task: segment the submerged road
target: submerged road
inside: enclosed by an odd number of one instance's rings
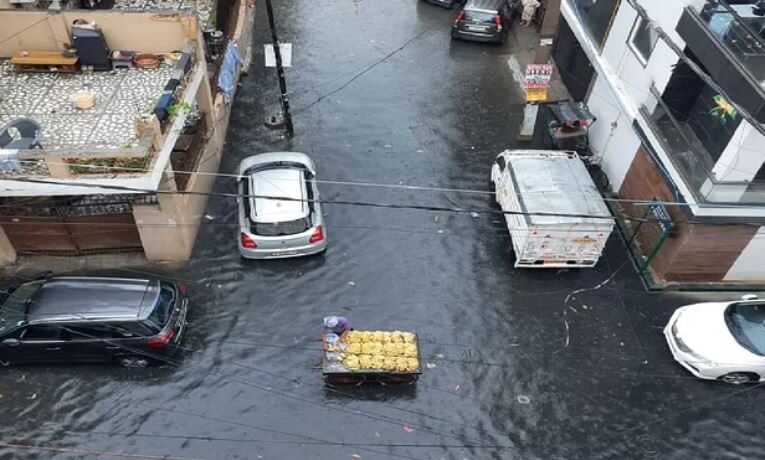
[[[713,296],[704,294],[645,292],[617,234],[597,268],[579,270],[515,270],[509,236],[498,216],[326,204],[325,208],[330,244],[324,255],[294,260],[253,262],[239,258],[235,242],[236,202],[230,198],[212,197],[191,263],[185,268],[142,267],[123,274],[156,273],[187,281],[193,305],[181,362],[141,371],[98,366],[11,367],[0,372],[2,434],[1,458],[117,458],[117,451],[141,458],[270,459],[486,459],[763,458],[763,389],[698,381],[673,362],[660,332],[675,307]],[[262,45],[270,40],[264,8],[257,10],[253,65],[236,98],[221,172],[231,173],[244,156],[266,151],[295,150],[312,155],[324,180],[488,190],[489,167],[497,152],[515,146],[523,99],[508,62],[515,49],[512,39],[504,46],[449,42],[451,12],[414,0],[274,0],[281,40],[294,44],[293,66],[287,72],[297,136],[289,142],[261,125],[278,106],[275,70],[264,68]],[[333,313],[347,315],[357,328],[413,330],[421,336],[424,374],[416,386],[328,388],[321,381],[318,334],[322,316]],[[323,199],[406,205],[493,209],[492,195],[408,190],[320,183]],[[215,191],[235,192],[233,179],[220,177]]]

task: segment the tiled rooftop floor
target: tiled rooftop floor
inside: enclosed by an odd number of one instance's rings
[[[200,26],[203,31],[215,28],[215,24],[210,24],[210,20],[214,19],[213,12],[216,6],[216,0],[115,0],[113,9],[117,10],[140,11],[148,11],[152,10],[163,11],[192,11],[196,12]]]
[[[47,150],[95,148],[117,148],[135,141],[135,119],[143,113],[147,113],[155,104],[172,73],[172,68],[163,66],[157,69],[134,69],[109,72],[96,72],[92,74],[15,73],[8,60],[0,63],[0,126],[17,117],[29,117],[42,124],[42,147]],[[95,93],[95,106],[88,110],[75,109],[71,101],[71,96],[80,89]]]

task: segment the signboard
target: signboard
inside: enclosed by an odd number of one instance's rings
[[[550,87],[550,83],[553,71],[553,64],[529,64],[526,68],[524,79],[524,89],[546,89]]]
[[[649,206],[650,212],[657,221],[657,223],[662,231],[662,232],[669,233],[673,229],[674,225],[668,212],[664,205],[654,200]]]
[[[526,90],[526,102],[541,102],[547,100],[547,88],[530,88]]]
[[[281,55],[283,67],[291,67],[292,53],[292,43],[280,43],[279,47]],[[272,44],[265,44],[264,47],[265,59],[265,63],[266,67],[276,67],[276,61],[274,48]]]

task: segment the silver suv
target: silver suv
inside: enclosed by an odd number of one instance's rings
[[[319,253],[326,249],[327,239],[315,177],[315,167],[313,161],[305,154],[294,152],[272,152],[246,157],[239,165],[238,203],[240,228],[238,246],[242,257],[253,259],[266,259],[304,256]]]

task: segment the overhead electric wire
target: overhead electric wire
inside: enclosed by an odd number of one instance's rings
[[[539,216],[616,221],[620,218],[610,215],[596,215],[580,213],[538,212],[514,211],[452,207],[420,205],[387,204],[347,200],[336,200],[295,198],[280,196],[249,194],[241,194],[230,192],[208,192],[186,191],[156,190],[124,186],[73,182],[68,183],[72,186],[148,194],[188,195],[195,196],[212,196],[232,198],[251,198],[314,203],[343,205],[375,208],[404,209],[456,213],[469,213],[511,215]],[[700,222],[690,221],[676,221],[664,219],[639,218],[634,217],[624,217],[623,220],[652,223],[656,223],[722,225],[730,225],[730,223]],[[17,178],[7,178],[2,180],[9,181],[53,185],[61,185],[59,182],[28,178],[23,179]],[[762,226],[762,223],[748,223],[751,225]]]
[[[313,178],[313,182],[320,184],[400,190],[481,195],[495,195],[496,191],[464,188],[412,185],[355,181],[349,181],[318,179]],[[681,201],[673,201],[621,198],[605,196],[601,199],[607,202],[620,203],[645,206],[646,205],[658,205],[682,207],[696,207],[704,209],[753,208],[765,208],[765,202],[761,205],[733,203],[720,203],[710,204],[698,203],[694,204]],[[229,178],[238,180],[247,176],[233,173],[173,170],[173,174]],[[153,172],[154,169],[129,167],[89,165],[78,165],[78,167],[96,170],[110,170],[126,172]],[[556,194],[569,196],[573,194],[590,195],[587,191],[533,191],[513,192],[515,196],[536,195],[543,195],[548,196]],[[105,187],[98,184],[88,183],[49,181],[57,185],[82,187],[86,186]],[[295,182],[299,179],[285,178],[268,178],[269,182]],[[30,180],[38,180],[33,177],[25,178],[26,177],[4,178],[0,177],[0,181],[7,180],[21,181]],[[72,166],[72,163],[45,161],[49,163],[62,166]],[[34,160],[19,160],[20,163],[29,162],[34,162]],[[143,190],[138,193],[156,193],[156,190],[147,192]],[[171,181],[173,177],[165,178],[165,182]],[[0,204],[0,208],[6,206]]]

